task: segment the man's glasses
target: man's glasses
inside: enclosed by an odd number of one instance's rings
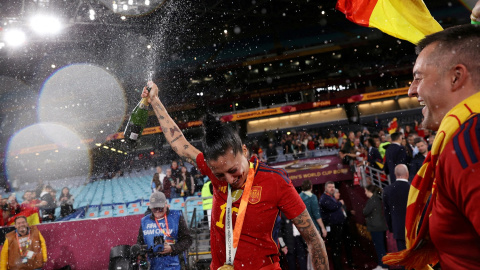
[[[153,208],[152,211],[155,212],[163,212],[164,211],[164,207],[155,207],[157,208]]]

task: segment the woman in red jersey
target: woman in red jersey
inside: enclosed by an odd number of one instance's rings
[[[312,256],[315,269],[328,269],[328,261],[325,246],[307,211],[303,202],[293,186],[285,171],[267,166],[255,157],[248,159],[248,150],[242,143],[238,134],[230,127],[216,120],[213,116],[207,115],[204,121],[204,127],[203,152],[199,151],[187,141],[178,127],[169,115],[158,97],[158,88],[153,82],[149,82],[150,93],[145,87],[141,97],[148,97],[148,101],[152,106],[165,136],[174,151],[189,162],[197,166],[200,172],[211,179],[213,186],[213,199],[211,233],[212,262],[210,266],[211,270],[224,269],[251,269],[272,270],[281,269],[279,265],[278,227],[280,221],[279,214],[281,210],[294,223],[307,243]]]

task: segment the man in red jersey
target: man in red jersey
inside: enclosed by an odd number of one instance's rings
[[[425,106],[422,111],[424,118],[422,126],[428,129],[438,131],[432,147],[419,171],[413,180],[410,189],[405,223],[407,249],[384,257],[384,262],[403,265],[408,269],[427,269],[427,264],[434,264],[439,260],[442,269],[480,269],[480,210],[478,206],[480,199],[480,183],[478,174],[480,170],[480,71],[479,65],[480,53],[480,25],[463,25],[449,28],[431,35],[420,41],[416,48],[419,54],[413,69],[414,79],[409,90],[409,95],[417,98],[421,105]],[[476,6],[480,12],[480,0]]]
[[[209,268],[213,270],[222,269],[281,269],[279,265],[278,227],[280,221],[279,214],[280,210],[295,224],[308,245],[311,253],[315,269],[328,269],[328,261],[324,244],[309,215],[303,202],[294,188],[285,171],[272,168],[259,161],[256,157],[248,159],[248,150],[242,143],[237,133],[231,128],[218,121],[212,116],[208,115],[204,120],[204,151],[201,152],[190,144],[166,111],[158,96],[158,88],[153,82],[149,82],[150,92],[144,89],[141,97],[147,97],[154,110],[164,134],[172,149],[192,164],[196,164],[202,174],[207,176],[211,179],[213,187],[213,199],[211,233],[212,263]]]

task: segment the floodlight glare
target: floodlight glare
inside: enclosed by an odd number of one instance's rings
[[[24,32],[22,30],[16,29],[8,29],[5,31],[4,38],[4,39],[7,45],[15,47],[24,44],[26,40],[26,36]]]
[[[42,15],[38,15],[36,16],[31,18],[30,22],[30,26],[36,33],[41,34],[56,34],[60,32],[62,28],[62,25],[59,19],[51,16]]]

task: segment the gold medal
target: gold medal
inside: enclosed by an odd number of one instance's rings
[[[232,270],[235,268],[231,265],[225,264],[224,265],[218,268],[217,270],[231,270],[232,268]]]

